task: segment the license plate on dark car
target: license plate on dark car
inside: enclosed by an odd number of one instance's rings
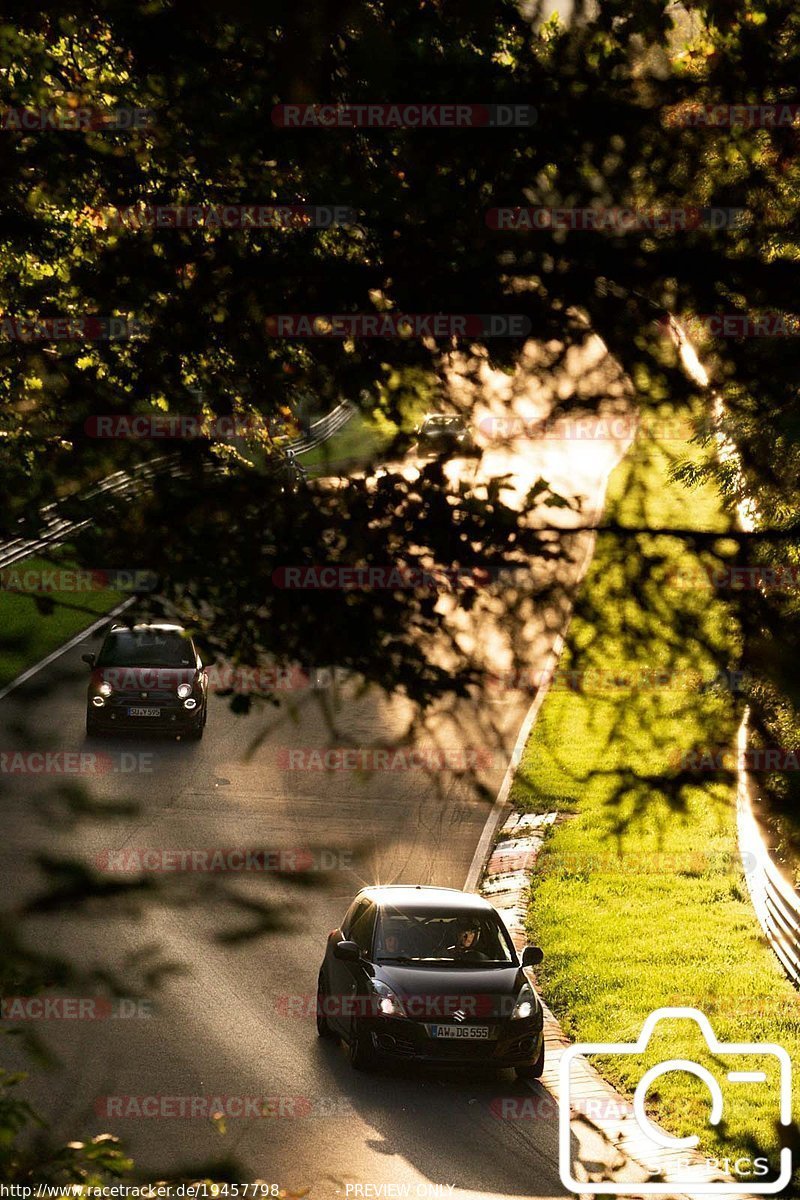
[[[470,1040],[488,1040],[490,1036],[490,1028],[486,1026],[439,1025],[438,1025],[429,1026],[431,1036],[435,1038],[452,1038]]]
[[[129,707],[127,711],[130,717],[158,718],[161,714],[161,710],[157,707]]]

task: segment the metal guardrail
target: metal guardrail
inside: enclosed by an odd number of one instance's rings
[[[737,747],[738,759],[737,818],[739,847],[753,907],[772,948],[792,982],[800,987],[800,896],[782,874],[772,858],[753,811],[752,795],[753,785],[752,778],[743,765],[748,739],[748,718],[746,713],[739,728]]]
[[[57,503],[46,505],[41,512],[43,523],[39,536],[32,539],[17,538],[0,545],[0,568],[8,567],[62,541],[90,524],[90,519],[69,520],[57,514]],[[122,495],[133,493],[144,483],[162,473],[178,474],[179,455],[164,455],[133,468],[130,472],[116,471],[73,499],[87,501],[105,494]]]
[[[0,569],[8,567],[64,540],[87,526],[91,519],[70,520],[58,515],[58,503],[52,503],[41,509],[42,529],[36,538],[16,538],[0,545]],[[123,495],[133,493],[150,479],[162,474],[179,475],[179,454],[159,456],[135,467],[130,472],[122,471],[114,472],[87,490],[72,498],[87,501],[106,494]],[[345,425],[358,410],[350,400],[345,400],[328,414],[311,425],[307,435],[288,443],[284,448],[292,450],[295,455],[301,455],[320,445]]]
[[[308,436],[289,442],[286,449],[291,449],[295,455],[303,455],[321,444],[346,425],[355,414],[357,410],[356,406],[349,400],[345,400],[329,414],[310,425]]]
[[[745,710],[737,738],[737,830],[739,850],[753,908],[773,951],[790,980],[800,987],[800,895],[784,877],[771,854],[753,810],[754,780],[746,768],[749,711]],[[717,454],[721,462],[730,464],[736,473],[741,495],[736,507],[738,524],[744,531],[752,531],[758,526],[759,514],[756,504],[746,493],[737,447],[721,428],[724,412],[721,397],[712,389],[713,412],[719,428],[715,436]],[[687,336],[678,322],[670,314],[669,321],[684,366],[696,383],[710,388],[710,382]]]

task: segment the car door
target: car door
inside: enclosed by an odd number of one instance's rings
[[[208,675],[204,665],[202,657],[197,648],[193,640],[191,642],[192,651],[194,655],[196,668],[198,673],[198,680],[204,703],[207,698],[208,684]]]
[[[344,1022],[349,1030],[354,1016],[369,1015],[369,1001],[372,991],[369,985],[366,967],[370,965],[376,918],[376,905],[368,899],[354,914],[349,933],[349,939],[358,945],[362,956],[359,963],[347,962],[341,964],[344,969],[343,994],[346,998],[343,1013]]]
[[[343,940],[349,940],[355,922],[366,910],[370,902],[364,897],[355,899],[348,910],[339,928],[331,932],[328,941],[325,966],[325,989],[328,995],[327,1014],[329,1024],[341,1032],[349,1032],[350,1016],[347,1008],[353,994],[353,974],[348,964],[336,958],[333,952],[335,944]]]

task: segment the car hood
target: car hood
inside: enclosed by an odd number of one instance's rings
[[[101,682],[107,682],[117,691],[167,691],[174,692],[181,683],[194,684],[199,673],[195,667],[101,667],[94,670],[92,674],[92,682],[95,686]]]
[[[483,968],[476,966],[466,968],[387,964],[376,964],[375,978],[386,984],[403,1002],[409,1016],[424,1019],[448,1018],[459,1010],[468,1018],[510,1016],[520,990],[525,983],[531,983],[522,968],[516,966]]]

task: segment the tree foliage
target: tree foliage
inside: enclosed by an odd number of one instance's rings
[[[577,5],[568,24],[542,20],[507,0],[318,0],[305,4],[248,0],[66,0],[39,6],[8,0],[0,30],[0,104],[4,111],[145,108],[153,117],[142,129],[0,129],[0,303],[3,319],[112,316],[143,322],[141,336],[103,341],[41,339],[0,341],[0,468],[6,491],[0,536],[38,528],[40,507],[57,499],[66,515],[88,511],[71,498],[93,480],[162,451],[163,444],[90,437],[97,415],[151,413],[237,415],[264,428],[256,439],[269,462],[276,429],[311,396],[321,412],[346,396],[396,419],[403,413],[404,380],[428,377],[442,386],[456,352],[512,370],[525,339],[283,339],[270,335],[268,319],[279,312],[523,313],[535,338],[569,348],[596,330],[627,373],[641,409],[662,415],[687,404],[710,415],[711,397],[685,376],[655,319],[669,310],[679,316],[795,311],[797,274],[798,135],[796,125],[720,127],[679,117],[695,106],[797,102],[800,13],[788,0],[709,0],[686,11],[663,0],[609,0]],[[145,566],[159,573],[166,599],[183,607],[214,651],[245,661],[276,654],[311,664],[326,655],[423,705],[471,683],[475,666],[463,652],[445,666],[429,659],[423,638],[447,632],[447,616],[430,596],[413,592],[291,596],[274,585],[274,571],[287,563],[437,563],[487,569],[553,558],[554,543],[530,517],[536,507],[560,502],[543,483],[520,512],[497,485],[449,485],[436,463],[411,482],[399,473],[282,493],[272,476],[202,437],[177,444],[183,478],[159,481],[133,506],[94,502],[98,521],[78,546],[85,558],[110,566]],[[780,541],[743,540],[740,561],[796,559],[799,355],[797,338],[722,338],[713,344],[714,382],[743,465],[743,483]],[[534,105],[535,127],[450,129],[289,129],[272,121],[278,103],[417,101]],[[342,228],[232,229],[117,226],[108,214],[137,205],[277,204],[347,205],[358,219]],[[795,687],[787,672],[799,639],[795,597],[745,596],[741,610],[762,722],[794,721]],[[488,209],[524,205],[552,208],[741,209],[750,214],[735,226],[639,230],[494,230]],[[709,439],[708,464],[734,504],[743,485],[717,462]],[[565,412],[585,403],[577,390],[562,401]],[[465,588],[456,601],[469,607],[475,589]],[[389,458],[409,447],[401,435]]]

